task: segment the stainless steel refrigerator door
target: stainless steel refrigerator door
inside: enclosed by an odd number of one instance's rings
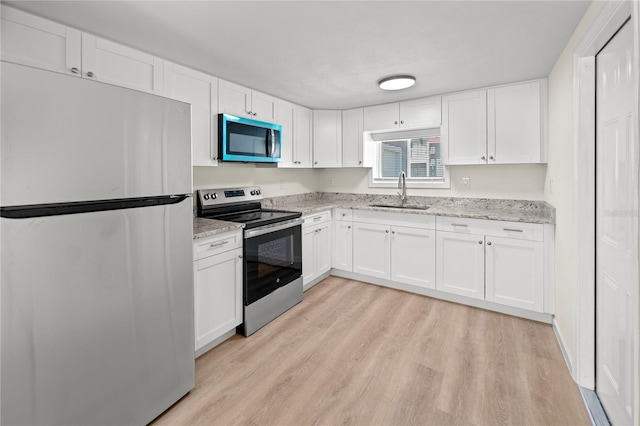
[[[7,206],[140,197],[192,193],[191,162],[190,105],[153,95],[80,78],[8,63],[2,62],[1,95],[2,108],[1,179],[2,205]]]
[[[28,219],[1,219],[1,358],[1,424],[94,425],[146,424],[194,387],[194,352],[192,252],[192,208],[190,198],[174,205]]]

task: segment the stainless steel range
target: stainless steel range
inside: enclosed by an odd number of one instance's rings
[[[260,201],[262,197],[260,187],[214,189],[198,190],[197,205],[197,213],[199,217],[243,223],[245,225],[243,250],[244,316],[243,324],[238,327],[238,332],[249,336],[303,299],[302,264],[301,213],[262,209]]]

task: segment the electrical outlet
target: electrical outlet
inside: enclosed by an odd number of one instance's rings
[[[282,178],[280,181],[280,189],[283,190],[284,190],[284,181]]]
[[[333,179],[334,178],[330,177],[329,176],[328,181],[329,186],[333,186]]]
[[[462,184],[463,188],[464,188],[468,189],[470,186],[470,179],[467,177],[463,178],[462,179]]]
[[[549,194],[552,195],[554,194],[554,180],[552,179],[550,179],[549,184]]]

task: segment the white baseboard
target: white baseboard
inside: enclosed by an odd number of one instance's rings
[[[573,360],[567,348],[566,342],[559,327],[555,315],[552,321],[552,327],[554,331],[555,335],[560,347],[566,364],[573,379],[577,382],[574,372],[573,365]]]

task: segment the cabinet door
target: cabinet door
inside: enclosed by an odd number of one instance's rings
[[[399,125],[399,103],[392,103],[390,104],[386,104],[368,107],[363,108],[364,120],[364,131],[369,131],[391,129],[397,128]]]
[[[335,221],[334,226],[333,262],[333,268],[351,272],[353,271],[353,237],[352,222],[342,221]]]
[[[277,116],[275,121],[282,126],[281,139],[281,160],[278,164],[278,167],[283,168],[296,167],[293,156],[294,132],[294,124],[295,108],[293,104],[283,100],[277,99],[276,102],[276,106]]]
[[[444,144],[448,145],[448,164],[452,165],[475,164],[487,164],[487,117],[486,90],[481,90],[450,95],[443,97],[443,121],[442,136]]]
[[[338,167],[342,167],[342,116],[341,111],[329,110],[313,110],[313,166],[319,168]]]
[[[252,114],[250,114],[251,93],[251,89],[220,79],[219,82],[219,112],[237,115],[243,117],[254,118]]]
[[[436,258],[435,253],[435,231],[431,230],[391,226],[391,280],[426,288],[435,289],[435,262]]]
[[[164,66],[164,88],[165,96],[191,104],[191,131],[193,166],[217,166],[217,86],[218,80],[216,78],[182,66],[165,61]]]
[[[205,258],[194,262],[195,296],[195,346],[196,350],[211,342],[225,333],[232,330],[242,322],[242,262],[240,258],[242,249],[234,249],[221,254]]]
[[[295,107],[294,135],[295,136],[293,153],[294,157],[294,163],[296,167],[310,168],[312,166],[311,161],[311,141],[312,119],[312,113],[310,109],[300,106]]]
[[[342,112],[342,167],[363,167],[363,121],[364,119],[363,108],[347,110]]]
[[[332,265],[332,248],[331,221],[317,225],[316,242],[316,266],[317,274],[320,275],[330,270]]]
[[[432,97],[422,98],[399,103],[399,109],[400,127],[413,128],[437,126],[441,125],[441,96],[434,96]]]
[[[353,222],[353,272],[385,279],[390,279],[390,245],[389,241],[390,227],[386,225]]]
[[[15,63],[67,74],[80,76],[82,67],[81,60],[81,31],[2,5],[1,10],[1,52],[2,60]]]
[[[274,122],[276,117],[275,97],[256,91],[251,91],[251,106],[250,110],[254,119],[267,122]]]
[[[542,141],[541,124],[541,81],[535,81],[526,83],[500,87],[488,90],[488,153],[489,164],[532,163],[541,163],[541,145]]]
[[[161,59],[154,56],[83,32],[82,37],[82,77],[94,79],[99,81],[154,94],[162,94],[163,76],[163,64]]]
[[[506,305],[530,310],[543,313],[543,242],[486,236],[486,300]]]
[[[314,226],[310,226],[302,229],[302,269],[303,285],[306,285],[312,281],[317,277],[316,249],[315,239],[318,227]]]
[[[484,300],[484,235],[454,233],[454,232],[438,231],[436,235],[437,245],[436,289],[440,291],[460,295],[477,299]]]

